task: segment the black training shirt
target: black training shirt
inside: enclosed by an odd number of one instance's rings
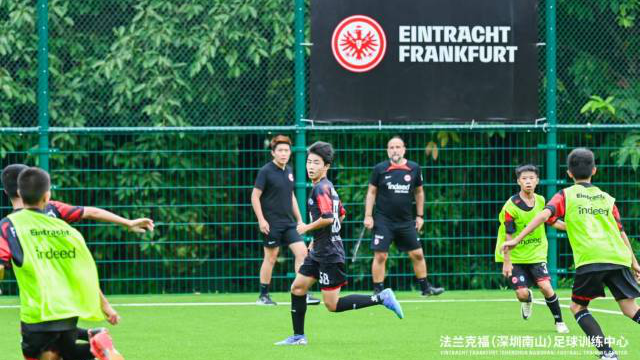
[[[345,263],[345,253],[342,241],[340,235],[341,223],[339,218],[346,214],[338,195],[335,190],[332,183],[324,178],[314,185],[308,201],[309,208],[310,224],[320,218],[333,218],[333,224],[316,230],[311,232],[313,239],[313,248],[310,252],[311,259],[323,263]]]
[[[414,220],[415,216],[415,189],[423,184],[422,176],[420,168],[418,164],[409,160],[403,165],[396,165],[387,160],[375,166],[370,178],[369,183],[377,188],[377,193],[375,203],[374,214],[383,217],[388,220],[398,222],[408,222]]]
[[[295,185],[292,169],[288,164],[284,170],[280,168],[272,161],[265,165],[259,170],[254,187],[263,191],[260,199],[262,211],[265,218],[269,223],[286,223],[295,222],[295,217],[293,213],[292,198]]]

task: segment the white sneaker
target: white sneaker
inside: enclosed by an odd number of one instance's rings
[[[602,354],[599,359],[602,360],[619,360],[619,359],[614,351],[610,351],[610,352]]]
[[[557,333],[564,334],[568,333],[570,332],[567,326],[564,322],[556,322],[555,325]]]
[[[521,311],[522,317],[525,321],[526,320],[531,316],[533,307],[533,294],[531,290],[532,289],[528,289],[530,302],[522,302],[521,305]]]

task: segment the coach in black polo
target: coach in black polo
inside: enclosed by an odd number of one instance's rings
[[[264,305],[277,305],[269,296],[269,286],[271,281],[273,269],[279,253],[280,246],[288,246],[294,255],[296,273],[307,255],[307,248],[302,238],[296,230],[297,225],[303,223],[296,198],[294,194],[295,184],[292,169],[288,164],[291,154],[291,139],[281,134],[272,139],[270,146],[273,159],[259,170],[251,196],[252,206],[257,218],[260,230],[264,235],[263,243],[264,257],[260,271],[260,293],[257,303]],[[309,295],[306,303],[317,305],[321,301]]]
[[[433,287],[427,280],[427,269],[422,247],[417,235],[424,223],[424,194],[421,170],[418,164],[404,158],[406,150],[404,142],[400,137],[394,137],[387,143],[387,152],[389,159],[375,166],[371,175],[366,200],[365,217],[364,224],[366,228],[374,230],[371,248],[374,252],[374,259],[372,265],[372,273],[374,285],[374,293],[378,293],[384,289],[385,267],[390,245],[394,243],[399,250],[407,253],[412,262],[415,274],[423,296],[438,295],[444,292],[443,288]]]

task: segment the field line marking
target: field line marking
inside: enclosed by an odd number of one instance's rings
[[[173,303],[133,303],[111,304],[115,307],[198,307],[221,306],[259,306],[254,302],[177,302]],[[514,298],[503,298],[501,299],[430,299],[408,300],[399,300],[400,303],[474,303],[483,302],[487,303],[494,302],[519,302]],[[617,315],[624,315],[619,311],[593,308],[589,308],[590,311]],[[0,309],[18,309],[20,305],[0,305]],[[546,303],[538,300],[534,300],[534,303],[538,305],[546,305]],[[290,305],[290,302],[279,302],[280,305]],[[564,308],[569,308],[569,305],[559,305]],[[561,300],[567,301],[571,298],[561,298]]]
[[[611,314],[620,315],[624,315],[621,311],[617,311],[611,310],[592,308],[590,307],[588,308],[590,312],[597,312]],[[545,305],[546,307],[546,302],[537,300],[535,300],[532,302],[538,305]],[[570,306],[561,304],[560,307],[565,308],[570,308]]]

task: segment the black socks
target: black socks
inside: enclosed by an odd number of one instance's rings
[[[269,284],[266,284],[260,283],[260,296],[268,295],[269,289]]]
[[[418,278],[417,281],[419,285],[421,290],[423,293],[427,291],[429,287],[429,283],[427,282],[426,277],[424,278]]]
[[[374,282],[374,293],[378,293],[383,291],[384,289],[384,284],[383,282],[377,283]]]
[[[366,295],[362,295],[352,294],[354,295],[349,295],[339,298],[336,308],[336,312],[340,312],[359,309],[375,305],[383,304],[382,303],[378,295],[372,295],[374,296]]]
[[[291,310],[293,327],[295,335],[304,335],[304,325],[305,317],[307,306],[307,295],[298,296],[291,293]]]
[[[556,294],[555,294],[549,298],[545,298],[546,303],[550,310],[553,316],[556,323],[564,321],[562,320],[562,316],[561,311],[559,300]]]
[[[599,325],[595,319],[588,310],[585,309],[579,312],[574,315],[579,325],[586,335],[590,338],[592,342],[600,352],[607,352],[612,351],[609,345],[605,343],[605,337]]]

